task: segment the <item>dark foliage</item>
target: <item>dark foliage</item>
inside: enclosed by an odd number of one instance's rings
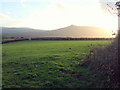
[[[15,39],[17,40],[12,40],[2,41],[2,44],[6,43],[15,42],[28,40],[30,39]]]
[[[92,74],[93,82],[92,80],[93,84],[93,87],[102,88],[120,88],[120,70],[119,72],[120,68],[120,60],[119,62],[120,58],[120,30],[118,35],[112,44],[106,47],[102,48],[93,49],[93,53],[88,56],[88,57],[82,65],[83,66],[87,67],[91,72],[92,70],[93,76]]]

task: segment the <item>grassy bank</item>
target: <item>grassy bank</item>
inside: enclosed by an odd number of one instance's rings
[[[97,48],[95,49],[94,47],[93,52],[93,54],[88,56],[88,57],[84,63],[81,65],[85,67],[93,73],[91,77],[93,78],[92,80],[93,84],[92,86],[96,88],[118,88],[120,87],[119,84],[120,86],[119,79],[119,75],[120,75],[119,71],[118,50],[118,41],[116,40],[108,46],[104,48]]]

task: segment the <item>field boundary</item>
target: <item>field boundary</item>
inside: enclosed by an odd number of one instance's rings
[[[2,41],[2,44],[15,42],[21,41],[25,41],[30,39],[19,39],[17,40],[10,40]]]
[[[114,38],[61,38],[63,37],[59,38],[55,37],[56,38],[52,37],[46,37],[44,38],[33,38],[27,39],[29,38],[20,39],[10,40],[2,41],[2,44],[9,43],[22,41],[33,40],[112,40]]]

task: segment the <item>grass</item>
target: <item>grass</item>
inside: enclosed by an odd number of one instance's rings
[[[2,41],[14,40],[16,39],[9,38],[5,38],[7,39],[2,39]]]
[[[92,83],[89,81],[91,81],[90,74],[91,76],[91,72],[87,70],[87,69],[83,67],[79,67],[79,65],[85,58],[89,53],[90,49],[91,48],[99,44],[108,44],[112,41],[108,41],[101,40],[97,41],[26,41],[18,42],[3,44],[2,50],[3,50],[2,54],[3,58],[2,64],[3,70],[3,74],[2,72],[3,78],[3,88],[28,88],[51,88],[49,87],[55,88],[59,88],[63,87],[74,88],[80,87],[82,88],[86,87],[91,87]]]

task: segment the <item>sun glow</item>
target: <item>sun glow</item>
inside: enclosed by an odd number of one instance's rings
[[[100,6],[100,3],[95,0],[92,0],[93,2],[83,3],[83,1],[79,2],[81,1],[76,0],[73,2],[72,0],[68,1],[62,0],[52,0],[50,1],[48,0],[49,2],[45,7],[32,10],[32,9],[28,3],[27,4],[28,0],[22,0],[21,3],[21,7],[29,11],[29,15],[28,13],[22,18],[18,18],[10,17],[9,14],[11,14],[10,10],[8,15],[11,19],[5,19],[2,21],[7,22],[12,22],[10,23],[4,23],[3,26],[16,27],[28,27],[38,29],[50,30],[59,28],[67,26],[73,24],[73,25],[84,26],[98,26],[107,28],[111,30],[117,30],[117,17],[114,17],[109,14],[105,14],[102,10]],[[86,1],[88,0],[84,0]]]

